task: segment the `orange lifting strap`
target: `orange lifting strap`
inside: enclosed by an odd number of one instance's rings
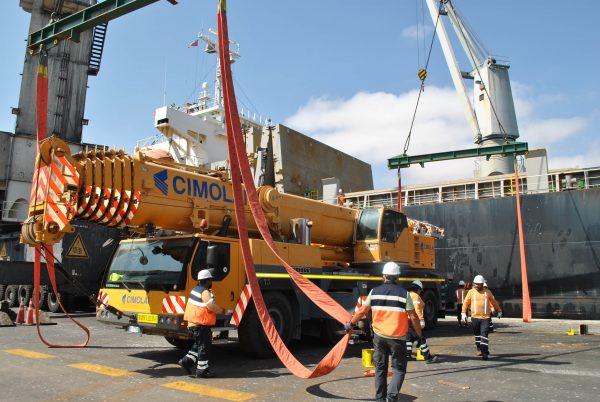
[[[231,175],[234,197],[235,210],[246,273],[251,290],[254,303],[266,335],[274,350],[283,364],[295,375],[301,378],[314,378],[327,374],[337,367],[342,359],[348,344],[350,334],[346,334],[320,362],[314,370],[308,369],[293,356],[281,339],[266,308],[256,275],[249,243],[247,226],[243,209],[244,199],[242,184],[243,179],[248,201],[255,221],[266,243],[281,262],[292,279],[303,293],[319,307],[341,323],[349,322],[351,315],[325,292],[293,269],[279,254],[271,236],[263,211],[260,205],[246,154],[236,102],[230,63],[229,44],[226,14],[226,0],[220,0],[218,10],[218,31],[220,66],[224,89],[223,93]]]
[[[34,288],[33,293],[37,332],[41,341],[49,347],[60,348],[75,348],[87,346],[90,338],[90,332],[87,327],[69,315],[58,298],[59,293],[57,289],[54,266],[54,257],[51,245],[41,243],[35,246],[34,269]],[[81,328],[86,334],[86,340],[80,344],[66,345],[49,343],[43,337],[40,330],[40,314],[39,310],[40,296],[40,277],[42,250],[43,248],[46,261],[46,267],[53,291],[62,310],[68,318]],[[36,120],[38,164],[35,170],[36,174],[33,180],[31,198],[37,201],[38,194],[53,191],[52,182],[53,175],[59,175],[58,180],[73,180],[62,176],[61,172],[51,172],[47,169],[40,169],[41,161],[39,154],[39,143],[46,138],[47,126],[48,75],[47,58],[46,52],[42,51],[39,58],[38,74],[36,81]],[[47,212],[53,215],[53,222],[60,222],[61,217],[64,218],[61,208],[71,208],[71,206],[59,205],[46,206]]]

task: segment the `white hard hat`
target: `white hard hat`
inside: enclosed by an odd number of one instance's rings
[[[338,191],[338,193],[343,193],[343,190],[340,188]]]
[[[394,262],[389,262],[384,265],[382,272],[383,275],[400,275],[400,266]]]
[[[418,286],[421,290],[423,289],[423,285],[421,281],[417,280],[416,280],[412,282],[412,285]]]
[[[483,276],[481,275],[476,275],[474,279],[473,278],[473,283],[476,284],[481,284],[485,283],[485,280]]]
[[[487,288],[488,286],[487,282],[485,282],[482,284],[484,285],[482,286]]]
[[[460,286],[464,286],[465,284],[466,283],[462,280],[460,280],[458,284]]]
[[[198,274],[198,278],[196,278],[200,281],[201,280],[208,279],[212,279],[213,277],[210,271],[205,269],[205,270],[200,271]]]

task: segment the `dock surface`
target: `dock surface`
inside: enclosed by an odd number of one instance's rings
[[[369,343],[351,344],[342,363],[333,373],[317,379],[303,380],[295,377],[276,359],[254,359],[243,354],[236,343],[214,345],[211,366],[218,376],[212,379],[195,379],[185,374],[176,363],[186,352],[174,348],[161,337],[133,334],[96,322],[93,313],[81,313],[78,318],[92,330],[91,344],[85,349],[50,349],[41,343],[34,327],[21,326],[0,328],[0,400],[41,401],[184,401],[188,400],[219,401],[374,401],[374,381],[372,377],[364,377],[360,350],[371,347]],[[477,357],[471,330],[458,327],[455,320],[449,318],[440,321],[437,328],[426,332],[431,349],[439,358],[439,363],[410,362],[400,401],[597,401],[600,385],[600,322],[536,320],[528,325],[517,319],[494,320],[496,331],[490,335],[490,359],[485,361]],[[58,343],[79,342],[85,334],[62,315],[54,315],[53,320],[57,325],[40,327],[47,340]],[[304,364],[315,364],[329,349],[314,339],[294,343],[291,350]],[[579,323],[587,323],[590,335],[579,335]],[[570,328],[574,328],[575,336],[566,335]]]

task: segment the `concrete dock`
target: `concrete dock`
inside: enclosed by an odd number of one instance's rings
[[[342,363],[333,373],[317,379],[303,380],[295,377],[275,358],[258,360],[245,356],[235,343],[214,345],[211,366],[218,375],[213,379],[195,379],[185,374],[175,362],[186,352],[174,348],[161,337],[132,334],[96,322],[93,313],[81,313],[78,318],[93,331],[90,345],[84,349],[49,349],[41,343],[34,327],[0,327],[0,400],[41,401],[125,401],[184,400],[223,401],[363,401],[374,400],[374,379],[362,376],[361,349],[371,347],[368,343],[351,344]],[[597,401],[600,385],[600,322],[535,320],[526,324],[517,319],[495,320],[496,330],[490,337],[491,360],[485,361],[476,356],[471,329],[460,329],[453,319],[441,320],[436,329],[426,332],[431,349],[439,358],[439,363],[410,362],[400,401]],[[53,315],[56,325],[42,327],[42,332],[48,340],[59,343],[80,342],[85,334],[62,315]],[[313,339],[294,343],[291,350],[304,364],[315,364],[329,349]],[[580,323],[587,323],[590,335],[578,335]],[[570,328],[574,328],[575,336],[566,335]]]

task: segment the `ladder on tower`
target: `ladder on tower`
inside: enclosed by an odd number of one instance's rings
[[[94,27],[91,50],[90,49],[90,54],[87,73],[91,76],[97,76],[98,72],[99,72],[102,56],[106,35],[108,22],[104,22],[99,24]]]

